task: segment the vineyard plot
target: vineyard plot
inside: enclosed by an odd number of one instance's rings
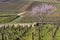
[[[10,26],[11,25],[1,27],[0,30],[0,40],[4,40],[2,39],[7,40],[19,40],[17,39],[22,40],[59,40],[60,37],[59,32],[60,34],[59,30],[60,32],[60,26],[57,24],[58,25],[54,24],[44,24],[37,26],[35,25],[33,28],[32,26],[28,27],[27,24],[25,27],[21,26],[18,24],[16,28],[14,25]]]

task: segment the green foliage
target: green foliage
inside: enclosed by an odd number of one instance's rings
[[[8,23],[16,19],[17,18],[19,17],[17,16],[10,16],[12,17],[9,16],[7,17],[0,17],[0,21],[1,25],[3,23]]]
[[[33,26],[30,27],[26,26],[24,27],[18,24],[15,28],[15,25],[12,25],[11,27],[11,25],[0,27],[0,40],[59,40],[60,33],[59,35],[60,31],[59,33],[60,29],[59,25],[54,25],[54,27],[51,23],[50,25],[47,24],[38,26],[31,27]],[[51,28],[50,26],[51,25]],[[51,31],[51,29],[52,29],[52,30]]]

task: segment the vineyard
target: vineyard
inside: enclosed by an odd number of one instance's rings
[[[33,1],[33,2],[32,1],[20,1],[20,2],[12,2],[12,3],[10,2],[9,3],[6,3],[4,2],[4,3],[1,3],[2,6],[0,7],[0,16],[2,21],[0,23],[34,23],[34,22],[41,22],[43,20],[43,22],[60,22],[59,20],[60,20],[59,18],[60,18],[60,14],[59,14],[60,12],[59,11],[60,11],[60,3],[51,3],[51,2],[39,2],[39,1]],[[18,16],[18,14],[22,13],[23,15],[19,15],[19,17],[15,17]],[[26,12],[24,15],[23,12]],[[11,16],[14,16],[14,17],[11,17]],[[10,17],[12,20],[10,20]],[[7,20],[9,20],[8,22]],[[7,21],[7,22],[4,21]],[[10,6],[12,6],[10,7]],[[8,16],[10,16],[8,17]],[[5,6],[4,6],[5,5]],[[8,6],[7,5],[8,5]],[[27,11],[27,12],[26,12]],[[48,16],[49,15],[49,16]],[[4,17],[3,16],[4,16]],[[6,17],[5,17],[6,16]],[[22,16],[22,17],[21,16]]]
[[[58,24],[35,24],[33,27],[32,25],[28,26],[27,25],[24,27],[18,24],[16,27],[13,25],[11,27],[11,25],[0,27],[0,40],[60,40],[60,25]]]
[[[31,1],[18,1],[16,2],[7,2],[9,3],[5,2],[0,2],[0,14],[17,14],[21,12],[23,10],[19,10],[21,9]]]
[[[39,1],[35,0],[37,1],[33,0],[29,1],[31,0],[24,0],[26,1],[20,0],[0,0],[0,40],[60,40],[60,4],[59,0],[53,0],[55,1],[50,0],[46,1],[48,0],[37,0]]]
[[[41,22],[41,21],[46,22],[60,22],[59,19],[60,21],[59,17],[60,19],[60,4],[59,3],[55,3],[43,2],[37,2],[39,1],[35,2],[37,1],[34,2],[28,7],[26,11],[29,11],[24,14],[20,16],[24,16],[21,18],[19,17],[18,19],[13,22],[17,23],[28,23]]]
[[[12,23],[30,23],[39,22],[43,22],[41,21],[46,22],[60,22],[60,14],[54,14],[48,15],[50,14],[43,14],[41,15],[37,14],[35,15],[27,13],[22,16],[24,17],[20,17],[13,21]]]

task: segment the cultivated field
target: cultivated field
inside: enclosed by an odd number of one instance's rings
[[[25,0],[26,1],[20,0],[0,0],[0,40],[60,40],[60,2],[56,0],[56,1],[49,0],[47,1],[48,0],[42,1],[44,0],[40,1],[42,0],[36,1],[32,0],[34,1],[27,0],[29,1]]]
[[[13,25],[11,27],[11,25],[0,27],[0,40],[60,40],[60,25],[58,24],[35,24],[35,26],[30,25],[29,27],[28,25],[24,26],[24,27],[18,24],[16,27]]]

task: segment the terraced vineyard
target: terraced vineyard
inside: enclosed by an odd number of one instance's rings
[[[60,29],[60,26],[57,24],[41,24],[37,25],[37,23],[34,27],[30,25],[28,28],[27,24],[25,27],[21,26],[18,24],[15,28],[14,25],[10,26],[11,25],[1,27],[0,30],[0,40],[60,40],[59,37],[60,39],[60,31],[59,33]]]
[[[35,0],[27,9],[26,11],[29,11],[27,13],[20,16],[24,16],[22,18],[19,18],[15,21],[15,23],[33,23],[33,22],[41,22],[43,20],[43,22],[60,22],[59,20],[60,20],[59,18],[60,18],[60,12],[59,11],[60,11],[60,3],[39,2],[38,1],[36,2]],[[48,7],[48,10],[47,10],[47,7]],[[46,7],[44,8],[44,6]],[[42,7],[39,7],[42,6]],[[48,5],[46,6],[46,5]],[[40,9],[42,9],[40,10]],[[43,11],[45,11],[43,12]],[[49,6],[50,6],[50,7]],[[49,9],[50,8],[50,9]],[[47,10],[47,11],[46,10]]]
[[[15,2],[0,2],[0,14],[17,14],[21,12],[23,10],[19,10],[22,8],[30,2],[31,1],[19,1]]]
[[[9,3],[6,3],[4,2],[4,3],[1,3],[2,6],[0,7],[1,10],[0,12],[1,14],[0,14],[1,16],[4,16],[4,15],[16,15],[17,16],[18,13],[20,14],[22,10],[22,11],[24,10],[28,12],[25,14],[19,16],[24,16],[22,18],[20,17],[13,21],[12,21],[12,23],[26,23],[27,22],[27,23],[32,23],[32,22],[41,22],[43,20],[44,22],[55,22],[56,21],[57,22],[57,21],[60,22],[59,20],[60,20],[59,18],[60,18],[60,16],[59,16],[60,14],[59,14],[59,11],[60,11],[60,4],[59,3],[38,2],[38,1],[35,1],[33,3],[31,1],[18,1],[18,2],[9,2]],[[32,3],[29,7],[27,7],[29,3]],[[46,8],[49,7],[48,11]],[[50,17],[51,15],[54,16],[54,17]],[[55,15],[57,15],[58,14],[58,16],[55,17]],[[46,11],[46,12],[43,12],[43,11]],[[25,8],[27,9],[25,10]],[[42,16],[41,14],[43,14]],[[4,5],[6,5],[4,6]],[[12,5],[14,5],[12,6]],[[45,6],[45,8],[44,7]],[[13,7],[11,8],[11,7]],[[34,9],[36,9],[34,10]],[[42,11],[42,10],[44,10]],[[48,16],[48,15],[50,15]],[[48,19],[48,18],[50,18]],[[7,5],[8,5],[8,6]],[[11,7],[10,6],[11,6]],[[41,7],[42,6],[42,7]],[[49,6],[50,6],[50,7]],[[41,10],[40,10],[41,9]],[[46,10],[45,10],[46,9]],[[47,11],[46,11],[47,10]],[[45,16],[46,15],[46,16]],[[58,16],[59,16],[59,17]],[[14,17],[15,18],[15,17]],[[47,19],[47,20],[46,20]],[[7,20],[6,21],[7,21]],[[3,21],[4,22],[4,21]]]
[[[60,22],[60,16],[54,15],[47,15],[49,16],[46,15],[42,16],[44,15],[39,15],[35,16],[37,15],[33,16],[35,15],[31,16],[32,15],[28,16],[29,15],[22,17],[20,17],[14,21],[14,23],[27,23],[25,22],[29,23],[40,22],[44,21],[42,22]],[[59,13],[58,15],[60,15]],[[13,22],[12,22],[12,23],[13,23]]]

